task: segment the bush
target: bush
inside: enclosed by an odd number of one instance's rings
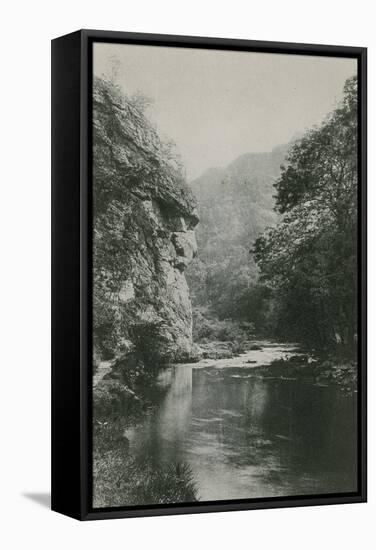
[[[156,467],[149,458],[139,459],[129,455],[129,441],[124,435],[124,430],[131,419],[125,420],[124,416],[120,416],[110,421],[103,422],[95,420],[93,426],[94,446],[93,474],[94,506],[99,507],[130,505],[155,504],[182,502],[194,502],[198,500],[196,486],[190,466],[185,463],[162,463]]]
[[[190,503],[198,500],[196,486],[190,466],[185,463],[168,464],[156,467],[146,460],[140,461],[128,455],[126,449],[122,450],[117,449],[100,454],[96,453],[94,457],[93,467],[94,493],[94,507],[102,507],[132,505],[161,504],[184,502]]]
[[[251,323],[234,321],[228,319],[224,320],[220,320],[212,315],[207,308],[194,308],[193,313],[193,339],[198,342],[206,342],[215,340],[236,342],[246,340],[254,331],[254,325]]]

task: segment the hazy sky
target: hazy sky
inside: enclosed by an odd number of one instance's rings
[[[128,95],[140,91],[154,101],[146,113],[155,123],[161,135],[173,139],[176,143],[186,169],[188,179],[193,179],[211,166],[225,166],[243,153],[269,151],[277,145],[288,142],[293,136],[322,121],[326,114],[332,110],[341,97],[344,80],[356,73],[356,60],[350,59],[193,49],[97,43],[94,47],[94,74],[112,76]]]

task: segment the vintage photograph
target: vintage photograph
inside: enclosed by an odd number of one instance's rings
[[[352,493],[358,491],[358,363],[358,111],[357,62],[355,58],[116,43],[93,42],[92,137],[93,358],[92,419],[93,509]]]

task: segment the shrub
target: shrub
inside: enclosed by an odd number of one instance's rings
[[[126,451],[115,450],[107,452],[102,455],[95,455],[93,467],[94,485],[94,507],[102,507],[128,505],[161,504],[183,502],[194,502],[198,500],[196,486],[190,466],[185,463],[168,464],[156,467],[146,460],[140,461],[128,455]]]
[[[193,340],[200,342],[217,340],[224,341],[229,341],[233,342],[246,340],[254,331],[254,326],[252,323],[240,322],[227,319],[225,320],[220,320],[211,314],[207,308],[194,308],[193,313]]]
[[[186,463],[164,463],[156,465],[148,458],[140,459],[129,455],[129,440],[123,436],[127,421],[121,416],[111,421],[103,422],[96,420],[93,425],[94,447],[93,473],[94,507],[102,507],[128,505],[155,504],[183,502],[194,502],[198,500],[196,485],[190,466]]]

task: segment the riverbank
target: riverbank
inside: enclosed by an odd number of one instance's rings
[[[294,355],[287,359],[285,358],[274,361],[271,364],[264,367],[257,367],[254,372],[255,375],[259,375],[265,378],[296,379],[301,379],[310,380],[314,385],[327,386],[333,385],[339,387],[340,390],[346,394],[357,393],[357,364],[350,360],[338,362],[338,359],[332,357],[323,361],[308,355],[302,354],[298,356]]]
[[[337,385],[344,393],[353,393],[357,391],[357,362],[351,357],[333,353],[321,354],[314,351],[303,350],[298,344],[277,343],[266,340],[254,340],[240,342],[216,341],[200,344],[202,357],[193,367],[198,368],[205,368],[214,366],[219,369],[228,367],[244,369],[252,368],[252,376],[257,376],[279,378],[301,378],[309,380],[316,384],[325,385]]]
[[[214,341],[201,346],[199,361],[167,367],[150,377],[146,377],[134,367],[127,370],[127,377],[119,378],[119,373],[113,372],[107,363],[97,369],[94,391],[94,454],[93,458],[94,502],[95,507],[145,504],[176,502],[193,502],[201,498],[201,487],[204,482],[197,475],[198,469],[191,468],[192,456],[183,452],[175,455],[170,448],[171,441],[184,439],[190,416],[188,412],[192,404],[192,380],[201,381],[213,397],[212,407],[215,411],[224,399],[221,387],[234,394],[234,399],[238,399],[252,391],[256,400],[252,406],[252,415],[260,413],[265,391],[272,392],[275,385],[290,384],[304,392],[314,390],[340,393],[346,398],[356,393],[357,379],[357,368],[355,362],[336,359],[332,356],[324,359],[302,350],[295,344],[284,344],[261,340],[242,342],[242,350],[236,353],[231,341]],[[209,437],[217,422],[225,424],[230,421],[230,409],[223,405],[223,410],[193,418],[192,429],[199,435],[201,452],[210,441]],[[156,450],[148,449],[147,453],[137,451],[139,433],[146,429],[150,431],[144,440],[154,446],[154,438],[158,438],[161,454],[152,459]],[[268,439],[259,438],[248,442],[251,448],[261,457],[265,451],[267,460]],[[151,426],[157,417],[163,425],[163,430],[159,425],[158,433]],[[233,418],[242,418],[234,403]],[[278,428],[277,439],[289,438]],[[163,420],[166,410],[171,410],[171,419]],[[248,433],[246,425],[241,422],[237,428]],[[298,392],[295,399],[301,400]],[[294,406],[289,401],[287,407]]]
[[[129,442],[124,435],[124,426],[133,423],[131,418],[125,423],[112,419],[105,423],[94,422],[93,482],[93,505],[97,508],[130,505],[128,506],[165,503],[188,502],[196,502],[196,486],[191,469],[187,463],[172,463],[156,465],[146,459],[142,460],[131,455],[129,451]]]
[[[133,411],[128,408],[128,415],[111,416],[106,422],[94,418],[93,425],[93,504],[96,508],[116,506],[183,502],[195,502],[197,498],[197,489],[190,466],[184,462],[165,462],[158,465],[147,460],[136,459],[130,452],[129,441],[125,435],[126,430],[143,420],[152,413],[152,409],[147,410],[140,414],[139,408]]]

